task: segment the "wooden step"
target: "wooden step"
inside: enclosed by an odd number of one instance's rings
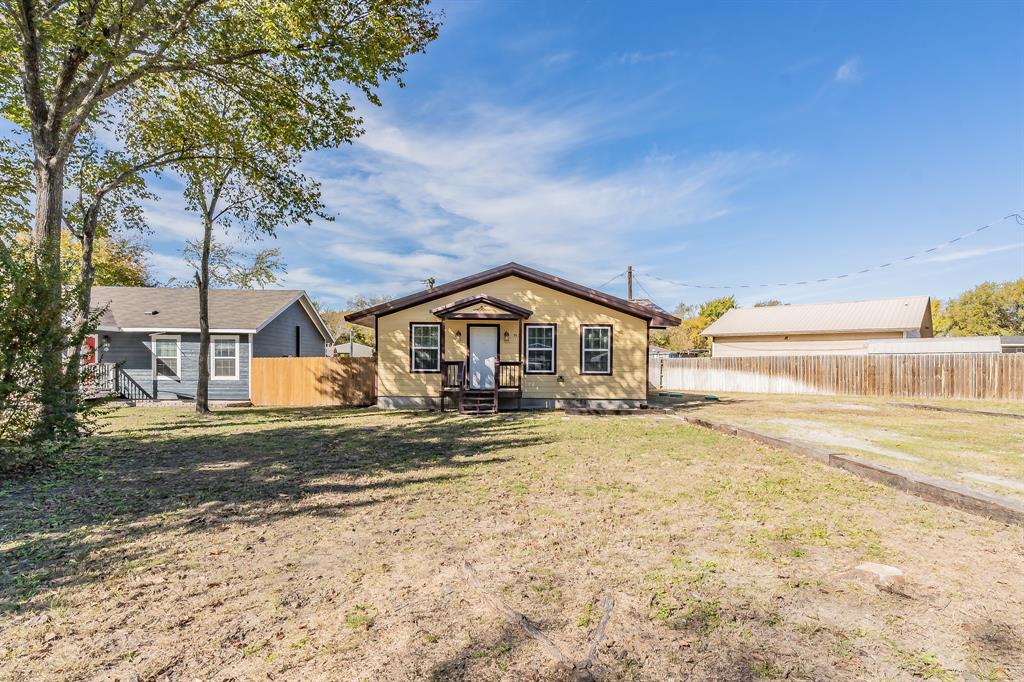
[[[498,410],[497,399],[497,393],[493,390],[478,390],[470,389],[463,392],[460,407],[460,413],[468,415],[485,415],[496,414]]]

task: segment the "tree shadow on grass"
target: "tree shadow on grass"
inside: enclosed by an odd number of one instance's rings
[[[0,611],[20,607],[38,590],[101,581],[124,562],[145,561],[154,550],[147,549],[146,536],[207,531],[223,526],[263,525],[295,516],[336,517],[399,497],[410,498],[431,486],[459,479],[465,470],[496,465],[507,459],[500,452],[549,442],[526,419],[512,418],[467,419],[444,414],[404,413],[381,414],[362,410],[250,410],[220,411],[209,419],[170,411],[160,427],[132,428],[128,420],[112,413],[109,427],[88,440],[66,468],[21,481],[9,482],[0,491],[0,557]]]

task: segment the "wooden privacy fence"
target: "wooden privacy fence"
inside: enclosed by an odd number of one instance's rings
[[[662,390],[855,395],[930,398],[1009,400],[1024,400],[1024,354],[970,353],[916,355],[843,355],[651,359],[649,379],[652,385]]]
[[[250,400],[254,406],[361,406],[373,404],[375,398],[375,366],[373,358],[313,357],[292,357],[288,358],[252,358]]]

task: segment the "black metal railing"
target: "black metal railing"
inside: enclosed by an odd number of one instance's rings
[[[112,363],[91,363],[83,365],[81,389],[85,397],[90,398],[105,397],[116,394],[116,378],[117,366]]]
[[[154,395],[150,395],[143,386],[136,381],[126,372],[122,368],[118,367],[116,377],[116,392],[123,398],[136,401],[141,400],[152,400],[157,397]]]

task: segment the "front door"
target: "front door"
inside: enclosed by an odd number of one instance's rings
[[[498,349],[498,326],[475,326],[469,326],[469,384],[471,389],[493,389],[495,385],[495,368]]]

